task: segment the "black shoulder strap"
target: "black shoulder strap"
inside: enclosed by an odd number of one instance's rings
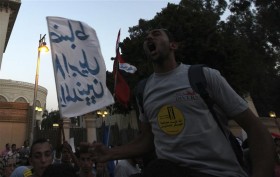
[[[193,90],[199,94],[207,105],[217,124],[224,135],[229,141],[234,151],[238,161],[245,171],[248,172],[244,164],[243,157],[243,153],[237,140],[231,132],[230,131],[228,137],[223,126],[221,122],[218,118],[216,113],[213,107],[214,103],[206,89],[207,85],[207,82],[203,71],[203,67],[205,67],[205,65],[193,65],[189,67],[188,75],[190,83],[190,84]]]
[[[207,66],[202,64],[198,64],[196,65],[191,65],[189,69],[188,73],[190,84],[193,90],[199,94],[207,105],[217,124],[225,136],[227,137],[227,136],[220,120],[219,120],[213,107],[214,103],[214,102],[209,95],[209,94],[206,89],[207,85],[207,82],[202,68]]]
[[[146,83],[148,79],[146,79],[148,78],[144,79],[138,82],[140,83],[137,84],[136,91],[136,96],[138,103],[138,104],[140,107],[142,113],[144,113],[143,102],[144,102],[143,99],[143,95],[146,84]]]
[[[189,69],[188,73],[190,84],[193,90],[199,94],[204,98],[204,97],[208,97],[208,93],[205,88],[206,88],[207,84],[207,82],[203,71],[203,67],[205,67],[205,65],[199,64],[195,65],[191,65]]]

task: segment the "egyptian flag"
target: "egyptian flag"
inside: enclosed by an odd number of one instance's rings
[[[119,52],[119,51],[120,31],[119,29],[116,45],[116,57],[114,61],[114,66],[113,70],[115,81],[115,87],[114,94],[115,92],[115,97],[120,103],[126,107],[128,106],[128,103],[130,99],[130,89],[128,85],[121,74],[119,70],[119,64],[121,63],[125,63],[121,56]]]

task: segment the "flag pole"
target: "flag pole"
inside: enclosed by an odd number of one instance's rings
[[[108,135],[107,139],[106,146],[109,147],[110,137],[110,133],[111,129],[110,131],[111,127],[111,119],[110,121],[111,117],[111,112],[110,115],[108,119],[109,125],[108,124],[109,128],[108,126],[108,132],[107,137]],[[105,126],[106,128],[106,125]]]
[[[114,91],[113,95],[114,99],[116,99],[115,97],[116,93],[115,95],[116,91],[116,87],[118,76],[119,66],[118,55],[120,55],[119,51],[120,35],[121,29],[119,29],[118,35],[116,43],[116,56],[114,60],[114,66],[113,71],[115,71],[114,80],[115,78],[114,83]]]
[[[118,77],[119,63],[118,58],[117,60],[119,53],[119,47],[120,35],[121,29],[119,29],[118,35],[116,43],[116,57],[114,59],[113,71],[114,77],[114,88],[113,97],[116,101],[116,93],[115,95],[116,90],[116,86]],[[108,119],[109,122],[107,142],[106,141],[106,146],[109,147],[110,136],[111,126],[111,119],[110,121],[114,108],[114,104],[112,104],[111,107],[110,115]]]
[[[114,91],[113,96],[115,100],[116,98],[116,93],[115,95],[116,91],[116,87],[118,76],[117,78],[118,72],[118,66],[119,62],[117,60],[117,55],[116,58],[114,60],[115,76],[114,74]]]

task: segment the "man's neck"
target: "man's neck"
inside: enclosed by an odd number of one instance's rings
[[[178,64],[175,60],[175,59],[173,60],[167,60],[162,63],[154,63],[153,65],[155,74],[156,73],[165,73],[170,71],[174,69],[178,66]]]

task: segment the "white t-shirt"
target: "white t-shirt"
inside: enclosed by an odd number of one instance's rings
[[[144,114],[140,114],[140,120],[151,124],[154,137],[154,142],[158,158],[163,159],[167,159],[183,166],[187,166],[193,169],[199,170],[201,172],[222,177],[226,176],[243,177],[248,176],[241,168],[229,143],[220,129],[204,101],[191,87],[189,82],[188,73],[189,65],[180,64],[176,69],[166,73],[155,73],[151,75],[147,81],[143,97]],[[224,112],[227,116],[232,117],[248,109],[246,101],[239,96],[229,85],[216,69],[204,68],[204,71],[207,82],[207,90],[214,101]]]

